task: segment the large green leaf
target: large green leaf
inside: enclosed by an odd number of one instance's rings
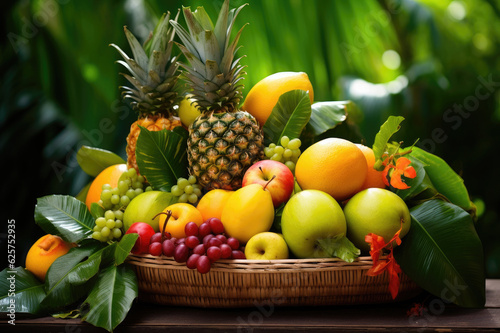
[[[116,266],[112,265],[102,270],[98,276],[97,281],[92,290],[83,304],[82,308],[88,305],[89,311],[84,315],[83,319],[95,326],[104,328],[110,332],[123,321],[131,307],[133,301],[138,295],[137,278],[132,268],[127,265]]]
[[[309,121],[311,116],[311,105],[308,92],[301,90],[292,90],[281,95],[278,100],[266,122],[263,127],[264,136],[266,145],[272,142],[278,145],[282,136],[287,136],[290,138],[298,138]]]
[[[172,130],[150,131],[145,128],[141,127],[141,132],[137,140],[136,153],[137,163],[141,173],[156,190],[166,191],[170,191],[171,186],[175,185],[179,177],[187,177],[188,173],[187,150],[187,131],[181,127],[177,127]]]
[[[402,244],[395,249],[394,254],[403,271],[415,282],[421,287],[438,297],[464,307],[483,307],[485,302],[485,277],[482,244],[475,230],[471,216],[461,208],[448,202],[434,199],[427,201],[411,209],[412,221],[410,231],[402,240]]]
[[[404,120],[404,117],[398,116],[389,116],[385,123],[381,125],[379,132],[376,134],[374,143],[372,148],[375,156],[376,161],[380,159],[385,151],[387,145],[389,141],[393,134],[394,134],[398,131],[400,127],[400,123]]]
[[[468,192],[463,180],[444,160],[437,156],[417,147],[413,147],[410,155],[417,158],[425,163],[425,169],[427,174],[438,192],[446,197],[448,200],[466,210],[470,210],[472,208],[472,204],[469,198]]]
[[[35,222],[47,233],[59,236],[68,242],[77,242],[91,235],[96,222],[84,203],[71,196],[59,195],[50,195],[37,199],[37,204],[35,208]]]
[[[112,253],[115,249],[117,243],[107,246],[97,241],[90,240],[85,242],[82,246],[71,249],[67,254],[55,260],[49,269],[47,273],[45,284],[45,288],[47,295],[41,304],[44,308],[59,309],[75,302],[86,295],[90,290],[92,286],[92,281],[90,281],[98,272],[104,255],[108,253],[106,263],[108,264],[112,262],[113,257]]]
[[[125,234],[117,245],[116,248],[114,255],[115,265],[121,265],[129,255],[131,250],[135,244],[136,241],[139,235],[135,233],[130,233],[132,234]]]
[[[31,272],[22,267],[17,267],[12,269],[7,268],[0,272],[0,312],[4,312],[8,313],[12,310],[14,314],[17,313],[26,313],[37,314],[42,313],[44,309],[40,307],[40,303],[45,296],[44,284],[38,280]]]
[[[347,106],[353,102],[347,101],[329,101],[327,102],[317,102],[311,105],[311,114],[309,122],[307,126],[312,132],[314,136],[320,135],[329,130],[334,128],[338,125],[343,122],[347,119]]]
[[[102,149],[87,146],[83,145],[77,153],[77,160],[80,166],[84,172],[93,177],[95,177],[102,171],[106,168],[113,165],[118,164],[122,164],[126,163],[121,157],[110,151]]]

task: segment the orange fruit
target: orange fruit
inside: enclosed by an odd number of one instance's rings
[[[108,167],[101,172],[94,180],[91,185],[87,194],[86,200],[86,204],[89,210],[90,210],[92,203],[96,203],[100,200],[100,196],[102,191],[102,186],[105,184],[109,184],[113,189],[118,185],[118,181],[123,172],[127,171],[127,167],[126,164],[117,164]]]
[[[308,91],[311,103],[314,101],[314,94],[312,85],[306,73],[302,72],[278,72],[263,79],[253,86],[247,95],[243,105],[242,109],[250,113],[257,119],[262,127],[271,113],[279,98],[284,93],[293,90],[299,89]]]
[[[52,263],[58,258],[67,253],[73,245],[62,240],[60,237],[47,234],[39,239],[33,244],[28,253],[26,259],[26,269],[35,275],[39,280],[44,281],[47,272]]]
[[[312,189],[323,191],[329,194],[338,201],[342,201],[349,198],[359,191],[365,180],[367,173],[367,163],[363,153],[355,144],[347,140],[336,138],[329,138],[320,141],[312,145],[301,154],[296,164],[295,175],[298,183],[303,190]]]
[[[380,188],[384,189],[386,186],[383,180],[382,171],[378,171],[372,167],[375,165],[375,158],[373,150],[369,147],[365,146],[361,144],[355,144],[363,153],[367,162],[367,166],[368,168],[366,177],[362,187],[361,187],[360,191],[369,188]]]
[[[164,231],[170,233],[172,236],[180,239],[186,237],[185,230],[185,225],[190,222],[195,222],[199,227],[203,222],[202,216],[197,208],[190,204],[186,203],[176,203],[165,208],[163,211],[165,214],[169,209],[172,213],[172,216],[168,219],[167,224]],[[163,230],[163,226],[166,220],[167,215],[163,214],[159,218],[159,229],[161,233]]]
[[[222,211],[227,201],[234,192],[235,191],[231,191],[219,189],[215,189],[206,193],[200,200],[197,205],[197,209],[202,213],[203,221],[213,217],[220,219],[222,215]]]

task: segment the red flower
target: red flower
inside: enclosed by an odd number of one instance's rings
[[[384,238],[373,233],[371,233],[365,236],[365,240],[370,246],[370,254],[373,261],[373,265],[367,273],[368,276],[375,276],[381,274],[385,271],[387,271],[389,275],[389,290],[393,299],[395,299],[399,290],[401,269],[399,265],[396,261],[393,255],[393,242],[399,245],[401,244],[401,240],[399,236],[402,229],[402,222],[400,228],[389,242],[386,244]],[[381,260],[380,255],[384,248],[390,251],[386,258]]]
[[[386,166],[382,173],[384,182],[387,186],[391,185],[393,187],[397,189],[402,189],[402,190],[410,188],[406,183],[402,181],[401,176],[405,175],[404,176],[408,178],[416,178],[416,173],[415,169],[411,166],[409,166],[411,162],[408,158],[404,157],[397,158],[396,165],[386,161]],[[393,170],[390,176],[390,185],[387,179],[387,175],[392,168]]]

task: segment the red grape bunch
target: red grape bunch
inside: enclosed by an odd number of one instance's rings
[[[197,269],[201,274],[209,273],[212,263],[220,259],[245,259],[244,252],[241,251],[239,242],[236,238],[224,236],[224,227],[220,219],[216,218],[209,218],[199,226],[194,222],[190,222],[185,225],[185,231],[186,237],[178,239],[168,234],[163,234],[159,232],[153,235],[150,240],[149,253],[154,256],[158,256],[162,255],[169,257],[173,257],[176,262],[181,263],[186,263],[186,266],[191,269]]]

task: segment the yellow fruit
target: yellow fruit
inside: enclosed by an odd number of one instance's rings
[[[274,206],[272,200],[271,194],[259,184],[250,184],[235,191],[229,198],[222,212],[222,216],[221,220],[228,236],[236,238],[240,243],[244,244],[253,236],[262,232],[268,231],[272,225],[274,218]]]
[[[320,141],[312,145],[301,154],[296,164],[295,175],[298,183],[303,190],[312,189],[323,191],[329,194],[338,201],[342,201],[349,198],[360,190],[366,178],[367,172],[367,162],[361,150],[353,143],[347,140],[336,138],[329,138]]]
[[[180,102],[178,110],[178,115],[183,125],[188,128],[191,124],[201,113],[194,103],[191,102],[195,101],[189,98],[193,95],[186,95],[184,99]]]
[[[73,245],[63,241],[60,237],[47,234],[39,239],[33,244],[28,253],[26,259],[26,269],[35,275],[39,280],[44,281],[47,272],[49,268],[56,259],[66,254]]]
[[[222,215],[222,211],[227,201],[234,192],[235,191],[231,191],[219,189],[215,189],[206,193],[200,200],[197,205],[197,209],[202,213],[203,221],[213,217],[220,219]]]
[[[172,213],[172,215],[169,219],[165,228],[165,232],[169,233],[174,237],[178,238],[182,238],[186,237],[185,230],[185,225],[190,222],[195,222],[199,227],[203,222],[202,216],[198,209],[190,204],[186,203],[177,203],[167,207],[162,211],[166,213],[169,209]],[[159,222],[159,227],[160,233],[163,229],[163,226],[166,220],[167,215],[161,214]]]
[[[89,210],[90,210],[92,203],[97,203],[100,199],[103,184],[109,184],[113,189],[117,186],[119,179],[123,172],[127,171],[127,166],[124,164],[117,164],[109,167],[105,169],[95,178],[90,187],[86,197],[86,204]]]
[[[250,113],[257,119],[262,127],[271,113],[279,98],[284,93],[293,90],[299,89],[309,91],[310,100],[312,104],[314,100],[314,94],[312,85],[306,73],[302,72],[280,72],[271,75],[263,79],[253,86],[246,97],[242,109]]]
[[[363,184],[360,190],[361,191],[368,188],[380,188],[384,189],[386,186],[383,180],[382,175],[382,171],[378,171],[373,168],[375,162],[375,158],[373,150],[369,147],[365,146],[361,144],[355,144],[363,153],[367,162],[368,171],[367,169],[367,175]]]

